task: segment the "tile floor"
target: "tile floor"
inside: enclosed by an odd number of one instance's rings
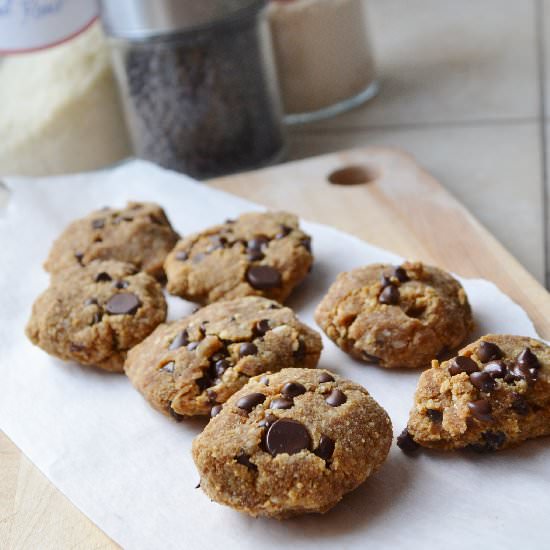
[[[415,0],[367,0],[372,34],[379,69],[381,92],[375,99],[360,108],[330,120],[290,128],[290,156],[298,158],[356,146],[379,144],[399,147],[410,152],[483,222],[539,281],[550,284],[549,211],[549,187],[546,175],[550,170],[546,165],[550,152],[546,137],[550,127],[545,116],[550,109],[550,34],[550,0]]]

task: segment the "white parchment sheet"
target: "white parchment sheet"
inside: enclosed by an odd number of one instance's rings
[[[29,344],[23,332],[35,296],[48,285],[48,275],[40,268],[52,241],[68,222],[104,205],[123,206],[128,199],[156,201],[163,206],[176,229],[185,235],[258,206],[137,160],[108,172],[38,180],[12,179],[7,182],[13,192],[7,209],[0,217],[0,428],[78,508],[125,549],[200,549],[231,550],[296,548],[301,549],[381,549],[550,548],[550,539],[545,524],[550,512],[550,439],[528,442],[519,448],[490,455],[424,452],[411,459],[394,446],[382,469],[325,516],[307,516],[282,522],[251,518],[211,502],[196,486],[199,479],[190,455],[191,441],[205,423],[197,420],[176,424],[150,408],[124,377],[61,362]],[[329,227],[305,222],[305,229],[314,236],[315,269],[289,302],[303,320],[315,327],[312,315],[316,305],[338,272],[372,262],[399,262],[398,257]],[[391,415],[396,436],[405,425],[419,372],[390,371],[353,361],[326,339],[320,365],[363,384]],[[476,317],[477,333],[498,332],[537,336],[525,312],[487,280],[463,280]],[[176,318],[192,309],[192,304],[170,297],[170,318]]]

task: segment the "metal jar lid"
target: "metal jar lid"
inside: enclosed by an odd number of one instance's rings
[[[133,39],[143,39],[165,34],[198,29],[228,18],[234,18],[249,10],[257,10],[267,5],[267,0],[100,0],[101,16],[104,28],[109,35],[122,38]]]

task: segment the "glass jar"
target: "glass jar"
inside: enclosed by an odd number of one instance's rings
[[[135,152],[140,157],[199,178],[211,177],[255,168],[279,160],[284,150],[280,103],[266,15],[266,0],[155,0],[102,0],[102,19],[111,43],[115,70],[121,91],[127,121]]]
[[[373,97],[378,92],[373,55],[369,39],[364,0],[272,0],[268,9],[284,109],[287,123],[309,122],[338,114],[356,106]]]

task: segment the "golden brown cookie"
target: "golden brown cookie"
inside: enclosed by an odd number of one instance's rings
[[[400,436],[400,444],[407,450],[412,450],[415,444],[445,450],[472,447],[477,450],[492,451],[515,445],[527,439],[550,434],[550,347],[539,341],[528,337],[489,334],[460,350],[458,356],[442,363],[434,360],[431,368],[421,375],[416,392],[414,406],[411,412],[407,431]]]
[[[158,279],[163,279],[163,263],[168,253],[175,245],[179,237],[172,228],[162,208],[154,203],[129,202],[125,208],[120,209],[106,208],[92,212],[87,216],[72,222],[55,241],[44,266],[47,272],[55,273],[76,265],[86,265],[94,260],[115,260],[130,263]]]
[[[363,387],[325,370],[289,368],[274,374],[255,377],[243,388],[232,396],[193,443],[193,457],[200,474],[200,487],[213,500],[254,516],[269,516],[281,519],[300,514],[315,512],[324,513],[340,501],[343,495],[355,488],[380,467],[386,458],[392,441],[392,430],[390,418]]]
[[[75,266],[53,276],[49,287],[34,303],[31,317],[26,330],[27,335],[32,342],[48,353],[65,360],[73,360],[85,365],[94,365],[106,370],[122,372],[127,351],[151,333],[157,325],[165,320],[167,308],[162,289],[155,279],[143,272],[137,272],[136,267],[130,264],[113,261],[93,261],[85,267]]]
[[[339,275],[317,308],[314,319],[328,336],[344,351],[361,360],[389,368],[400,367],[415,368],[428,366],[431,360],[443,351],[457,348],[473,328],[471,309],[464,289],[457,280],[443,270],[418,263],[407,262],[397,267],[385,264],[372,264]]]
[[[298,367],[314,368],[318,361],[322,347],[320,335],[299,321],[291,309],[284,307],[273,301],[259,297],[246,297],[212,304],[181,320],[159,326],[150,336],[129,353],[125,366],[126,373],[133,384],[154,408],[179,420],[186,416],[210,414],[211,409],[224,402],[253,376],[270,371],[277,371],[285,367]]]
[[[310,270],[313,260],[310,237],[300,230],[296,216],[284,212],[245,213],[238,218],[182,239],[168,257],[165,264],[165,269],[168,280],[167,289],[171,293],[202,304],[249,295],[258,295],[277,300],[282,303]]]

